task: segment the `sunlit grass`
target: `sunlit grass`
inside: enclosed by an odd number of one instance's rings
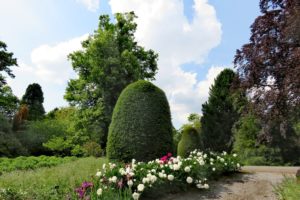
[[[300,181],[299,179],[297,183],[297,181],[295,178],[287,177],[286,177],[282,183],[275,189],[279,199],[282,200],[299,200],[300,198]]]
[[[90,157],[88,158],[82,158],[78,160],[63,164],[54,167],[48,168],[42,168],[34,170],[24,171],[16,171],[9,173],[4,173],[0,178],[0,188],[6,190],[6,192],[2,192],[2,199],[45,199],[49,200],[60,199],[66,199],[75,195],[74,188],[80,185],[83,181],[90,180],[97,170],[101,167],[103,163],[107,161],[105,158],[94,158]]]

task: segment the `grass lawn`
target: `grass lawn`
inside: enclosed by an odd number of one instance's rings
[[[299,200],[300,198],[300,179],[297,184],[297,180],[294,178],[285,178],[283,182],[276,188],[276,191],[280,200]]]
[[[75,161],[73,161],[49,168],[40,168],[35,170],[19,171],[14,171],[9,173],[5,173],[0,176],[0,199],[15,199],[13,200],[22,199],[48,199],[46,200],[66,199],[75,195],[74,191],[75,187],[79,186],[82,182],[86,180],[90,180],[97,170],[100,169],[103,163],[107,162],[106,158],[96,158],[91,157],[87,158],[81,158]]]

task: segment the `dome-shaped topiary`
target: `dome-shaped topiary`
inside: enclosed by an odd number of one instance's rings
[[[196,149],[200,149],[201,147],[200,143],[199,134],[195,128],[191,126],[185,126],[182,132],[182,136],[180,141],[178,144],[177,154],[182,157],[187,157],[191,151],[195,150]]]
[[[148,161],[162,156],[169,152],[171,152],[173,147],[172,130],[172,125],[169,105],[165,94],[162,90],[151,83],[146,81],[138,81],[127,86],[122,92],[117,102],[113,112],[112,121],[110,125],[109,130],[107,149],[107,154],[109,158],[127,162],[134,158],[139,161]]]

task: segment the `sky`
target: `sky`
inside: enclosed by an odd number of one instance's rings
[[[187,116],[191,113],[201,113],[201,106],[208,98],[209,88],[218,74],[225,68],[234,68],[232,63],[236,50],[249,41],[250,33],[250,27],[254,20],[259,15],[258,0],[140,0],[30,0],[0,0],[0,40],[6,43],[8,47],[8,51],[13,52],[18,61],[19,67],[14,67],[12,72],[16,75],[15,79],[8,78],[8,84],[12,87],[14,94],[21,98],[30,83],[39,83],[42,87],[45,99],[44,106],[47,112],[57,107],[67,106],[68,104],[63,98],[68,81],[77,76],[66,56],[70,53],[81,49],[81,42],[97,29],[99,16],[103,14],[109,14],[112,18],[114,13],[134,11],[138,17],[136,21],[138,25],[135,36],[139,44],[147,49],[152,49],[159,54],[158,66],[159,70],[153,83],[164,90],[169,101],[174,126],[178,128],[187,121]]]

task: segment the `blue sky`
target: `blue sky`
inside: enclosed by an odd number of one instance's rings
[[[207,100],[209,87],[219,72],[226,67],[232,67],[232,61],[236,50],[249,41],[250,31],[250,26],[259,14],[258,1],[248,0],[154,0],[63,0],[1,0],[0,5],[0,39],[8,45],[8,50],[13,52],[18,59],[19,68],[14,69],[15,79],[9,79],[9,84],[17,96],[22,97],[28,84],[35,82],[40,83],[44,91],[45,101],[44,105],[47,111],[68,104],[62,99],[68,79],[76,77],[66,56],[71,52],[80,49],[80,42],[97,28],[99,15],[134,10],[138,16],[138,28],[136,37],[140,44],[159,53],[159,71],[155,83],[165,91],[170,103],[174,125],[178,127],[185,122],[188,114],[192,112],[201,113],[201,104]]]

